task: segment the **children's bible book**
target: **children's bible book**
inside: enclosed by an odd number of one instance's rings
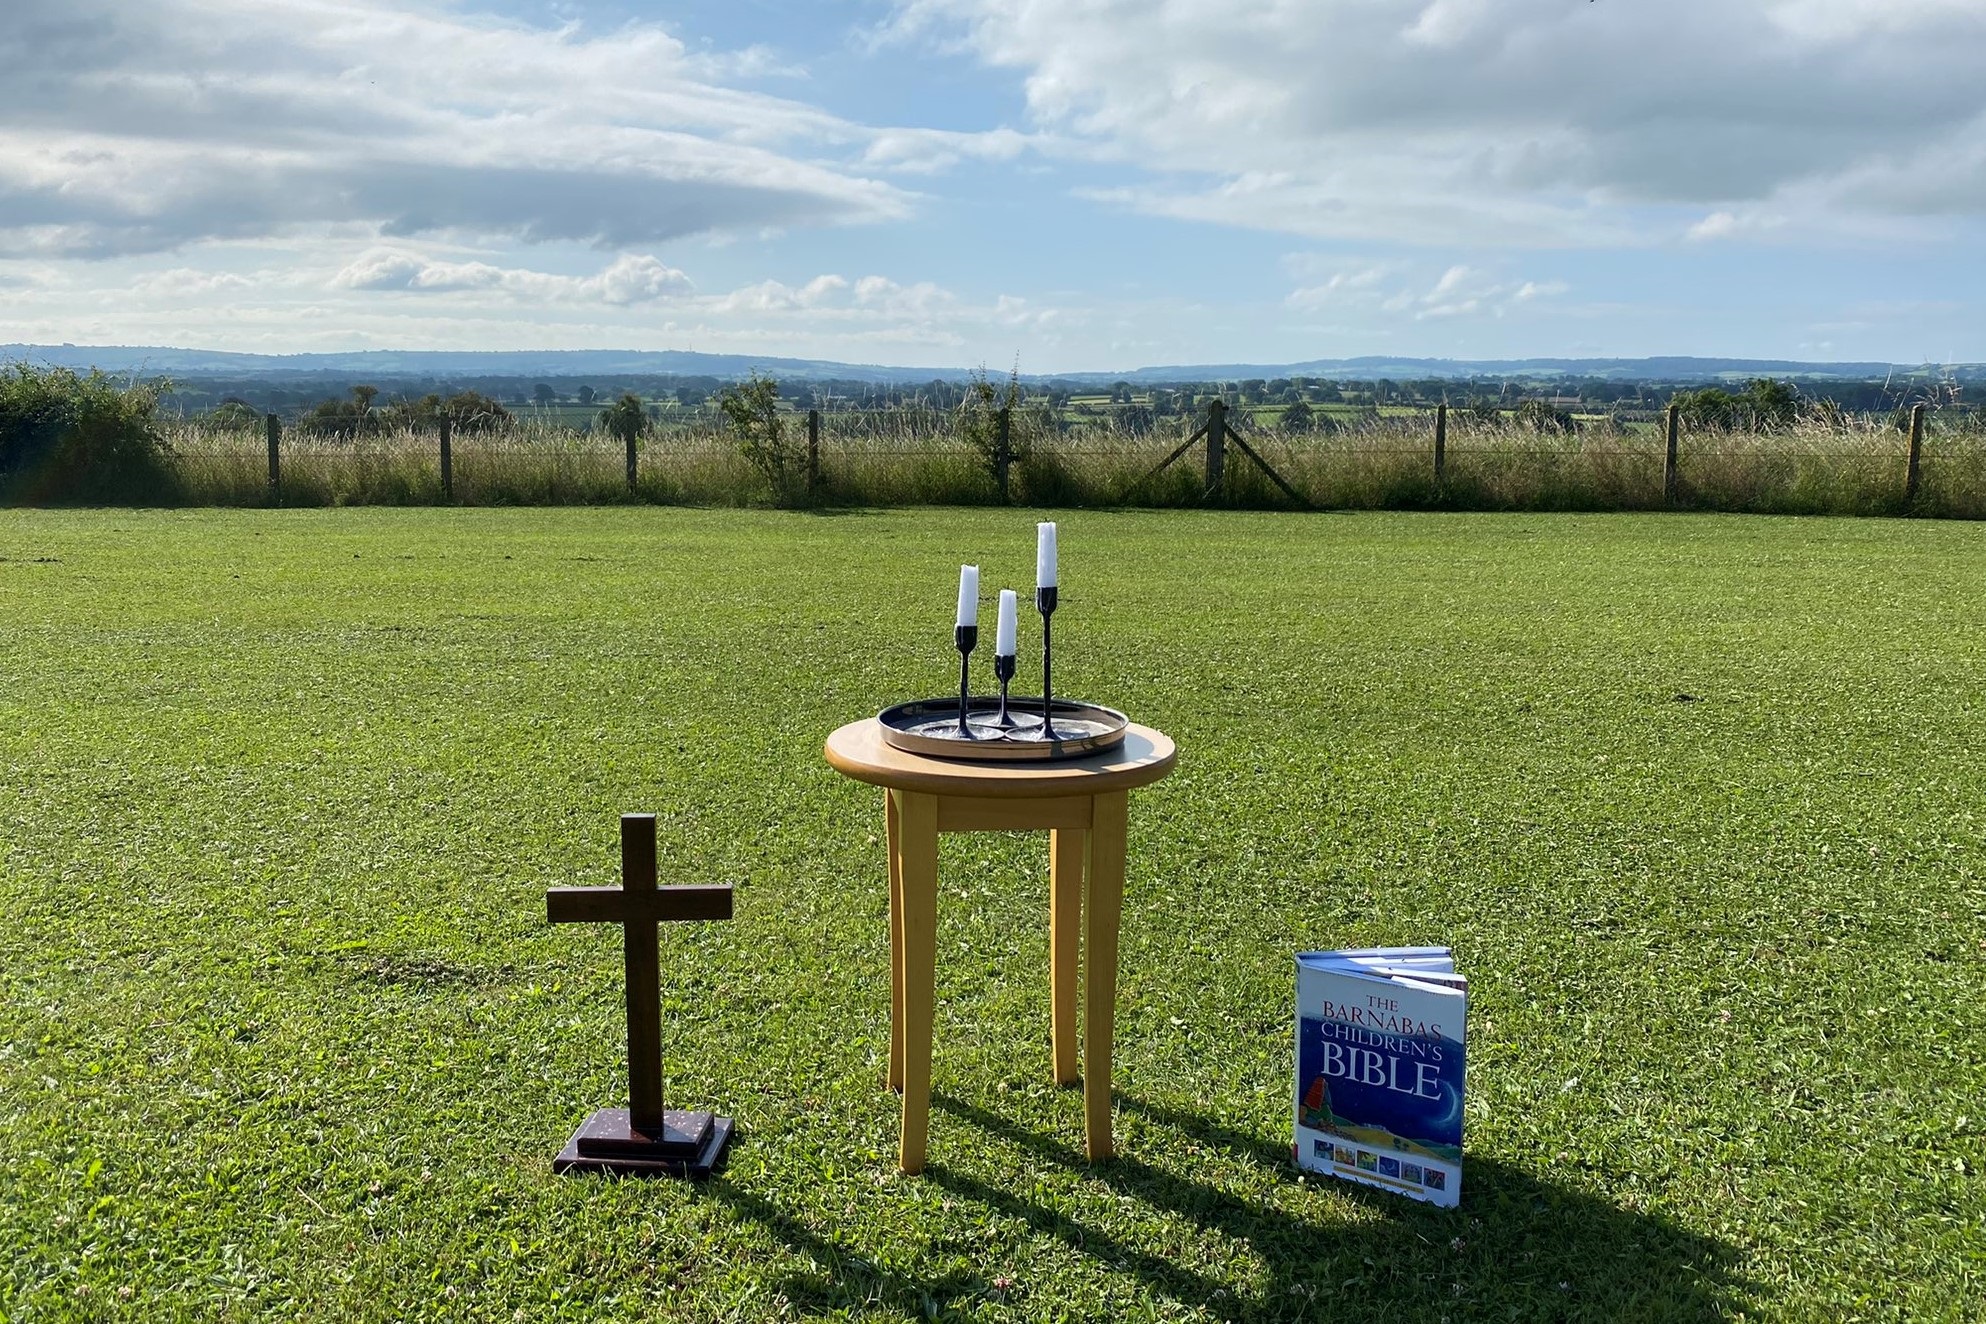
[[[1459,1204],[1461,1174],[1466,980],[1455,972],[1451,950],[1443,947],[1395,947],[1303,953],[1297,957],[1295,1157],[1299,1167],[1379,1187],[1442,1206]]]

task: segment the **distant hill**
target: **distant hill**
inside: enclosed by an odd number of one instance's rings
[[[597,378],[639,376],[741,378],[755,370],[783,380],[894,383],[963,379],[970,368],[920,368],[763,356],[671,351],[572,350],[568,351],[374,351],[271,355],[163,347],[0,344],[0,362],[26,361],[85,370],[184,377],[373,379],[384,381],[479,377]],[[1277,364],[1202,364],[1145,367],[1121,371],[1022,374],[1026,381],[1086,384],[1232,381],[1300,377],[1338,380],[1577,377],[1673,383],[1765,376],[1852,380],[1946,373],[1968,380],[1986,379],[1986,365],[1925,365],[1688,357],[1624,359],[1543,358],[1482,361],[1374,356]]]
[[[83,370],[166,375],[308,377],[411,379],[475,376],[543,377],[548,378],[675,375],[741,378],[755,370],[785,379],[892,382],[964,377],[966,369],[912,369],[763,356],[709,354],[686,351],[367,351],[274,355],[144,346],[12,345],[0,345],[0,361],[22,360]]]

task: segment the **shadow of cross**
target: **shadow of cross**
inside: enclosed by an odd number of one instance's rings
[[[554,1162],[554,1173],[607,1172],[635,1175],[708,1176],[732,1133],[732,1118],[664,1108],[662,1084],[658,922],[730,920],[734,909],[730,885],[657,886],[656,818],[652,813],[621,816],[622,885],[618,887],[561,887],[547,891],[547,915],[550,923],[618,923],[623,926],[629,1061],[630,1108],[599,1109],[580,1127]]]

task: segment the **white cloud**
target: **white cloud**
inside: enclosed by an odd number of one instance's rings
[[[1420,320],[1478,317],[1500,318],[1522,306],[1549,300],[1568,292],[1570,287],[1561,280],[1514,280],[1464,263],[1451,264],[1429,279],[1428,272],[1411,263],[1349,263],[1332,270],[1319,282],[1294,289],[1283,302],[1294,311],[1315,312],[1330,310],[1369,317]],[[1325,274],[1313,255],[1298,255],[1285,262],[1293,270],[1314,275]]]
[[[1975,0],[1665,0],[1661,3],[1497,0],[899,0],[896,39],[957,42],[1022,78],[1034,128],[1173,176],[1092,191],[1091,198],[1185,219],[1327,237],[1445,245],[1506,246],[1660,242],[1682,231],[1676,213],[1743,215],[1748,207],[1797,218],[1788,233],[1840,235],[1986,215],[1986,3]]]
[[[1042,137],[1023,134],[1006,127],[973,133],[917,128],[896,128],[877,131],[861,158],[866,166],[899,172],[933,174],[950,168],[967,159],[982,161],[1012,161],[1030,148],[1053,146]]]
[[[1357,302],[1376,287],[1394,268],[1389,264],[1356,264],[1331,273],[1318,284],[1298,288],[1285,298],[1285,304],[1296,309],[1310,311],[1348,302]]]
[[[331,286],[358,291],[402,291],[425,293],[495,292],[531,303],[582,302],[621,305],[649,302],[688,294],[693,286],[683,273],[648,255],[623,255],[596,276],[578,277],[479,262],[453,262],[434,259],[404,249],[376,248],[361,255],[331,277]]]
[[[886,219],[908,214],[908,195],[832,160],[859,152],[870,132],[801,103],[723,86],[718,77],[768,70],[764,52],[727,59],[691,53],[661,25],[636,23],[592,36],[575,26],[552,30],[465,12],[440,0],[396,5],[370,0],[13,0],[0,34],[0,253],[87,256],[165,250],[206,239],[254,238],[350,224],[389,236],[453,233],[626,247],[689,235]]]
[[[133,288],[141,294],[176,298],[208,296],[250,289],[253,283],[249,278],[234,272],[216,272],[180,267],[149,274],[134,282]]]

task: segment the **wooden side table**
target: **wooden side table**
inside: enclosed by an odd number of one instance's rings
[[[886,744],[874,718],[845,725],[827,738],[825,754],[832,767],[856,780],[885,788],[891,920],[892,1018],[889,1086],[903,1092],[899,1164],[905,1173],[921,1172],[926,1159],[935,978],[938,839],[941,832],[1033,830],[1050,831],[1050,985],[1053,1079],[1063,1085],[1078,1079],[1075,1013],[1079,930],[1087,918],[1083,939],[1085,1007],[1082,1071],[1087,1156],[1095,1162],[1111,1155],[1111,1071],[1118,937],[1126,861],[1128,791],[1163,779],[1175,765],[1175,744],[1161,732],[1132,723],[1120,748],[1086,759],[1028,764],[989,764],[937,759],[904,752]]]

